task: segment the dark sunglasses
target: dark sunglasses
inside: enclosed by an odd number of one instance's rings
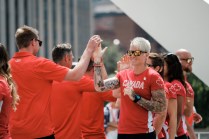
[[[190,57],[192,58],[183,59],[179,59],[185,61],[189,64],[189,63],[193,63],[194,59],[194,57]]]
[[[147,53],[148,52],[144,52],[139,50],[134,51],[130,50],[128,50],[127,53],[128,56],[139,56],[143,53]]]
[[[34,39],[39,42],[39,46],[41,47],[42,45],[42,41],[38,39]]]

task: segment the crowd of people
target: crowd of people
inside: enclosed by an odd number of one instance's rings
[[[38,30],[28,26],[22,26],[15,32],[15,37],[18,50],[10,60],[5,47],[0,43],[0,139],[157,139],[196,139],[192,124],[201,122],[202,118],[194,109],[194,92],[191,86],[187,80],[187,73],[192,72],[192,64],[194,59],[189,51],[182,49],[177,50],[176,53],[167,53],[163,54],[151,53],[151,46],[149,41],[141,37],[132,38],[128,52],[117,62],[118,71],[114,77],[109,78],[104,65],[103,60],[107,48],[102,49],[100,36],[94,35],[90,38],[84,51],[78,63],[72,68],[74,58],[72,50],[72,46],[68,43],[57,44],[52,51],[52,55],[53,61],[45,58],[36,56],[42,44],[40,39]],[[109,102],[105,107],[104,102]]]

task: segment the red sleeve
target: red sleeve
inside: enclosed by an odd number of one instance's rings
[[[187,81],[186,83],[186,88],[187,86],[186,90],[187,88],[187,94],[186,92],[187,95],[185,96],[189,97],[194,98],[194,91],[191,86]]]
[[[185,96],[186,96],[186,91],[184,87],[180,82],[175,80],[175,81],[172,82],[172,85],[175,91],[176,91],[176,95]]]
[[[177,97],[177,95],[175,89],[172,85],[171,83],[167,82],[166,81],[165,85],[168,90],[168,98],[171,99],[176,99]]]
[[[4,82],[0,81],[0,101],[3,97],[4,96],[5,96],[7,91],[6,90],[6,86]]]
[[[164,82],[161,76],[156,72],[157,73],[153,73],[150,78],[151,80],[151,88],[152,92],[154,90],[164,89]]]

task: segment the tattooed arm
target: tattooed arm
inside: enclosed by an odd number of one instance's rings
[[[118,78],[115,77],[104,80],[103,79],[101,71],[101,66],[95,66],[94,69],[94,84],[96,91],[102,92],[104,91],[116,89],[120,87]]]
[[[167,113],[168,104],[168,100],[166,98],[166,108],[163,112],[155,113],[153,123],[154,128],[155,127],[156,134],[157,136],[160,132],[162,128],[163,124],[165,121]]]
[[[162,111],[166,110],[166,99],[164,91],[164,89],[158,89],[160,90],[156,90],[151,92],[152,96],[151,100],[148,100],[139,96],[139,99],[137,101],[138,104],[143,107],[149,111],[156,112],[154,113],[164,112]],[[136,94],[132,88],[127,88],[129,87],[125,88],[124,89],[124,94],[129,96],[129,97],[132,101],[136,102],[135,97],[136,99]]]
[[[166,108],[166,99],[165,94],[163,89],[160,90],[156,90],[151,92],[152,96],[151,100],[148,100],[144,98],[141,98],[137,103],[141,106],[150,111],[158,113],[156,112],[163,112]]]

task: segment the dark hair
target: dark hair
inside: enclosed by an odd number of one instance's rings
[[[160,71],[157,72],[162,76],[160,77],[163,77],[164,69],[164,61],[162,55],[161,55],[157,53],[150,53],[149,55],[149,59],[150,58],[152,62],[152,65],[155,69],[158,65],[160,67]]]
[[[8,71],[9,67],[8,62],[9,58],[6,50],[4,46],[0,43],[0,71],[1,69],[0,73],[2,74],[6,74]]]
[[[94,61],[90,59],[88,66],[86,71],[91,71],[94,67]],[[78,58],[78,63],[80,60],[80,58]]]
[[[65,43],[63,44],[59,44],[54,47],[52,51],[52,58],[55,63],[57,63],[62,60],[65,55],[70,53],[72,50],[72,48],[70,44],[69,43]]]
[[[5,47],[0,43],[0,75],[4,77],[4,79],[5,77],[8,84],[10,89],[11,89],[12,101],[12,106],[14,110],[16,110],[16,106],[18,103],[19,99],[19,95],[17,93],[14,81],[13,81],[10,71],[10,67],[8,63],[9,58]]]
[[[28,26],[24,26],[19,28],[18,28],[15,34],[15,35],[17,46],[19,49],[22,48],[27,48],[29,45],[31,40],[36,39],[38,39],[38,31],[34,28]]]
[[[94,60],[93,62],[90,58],[89,66],[88,64],[87,71],[91,71],[94,67]]]
[[[175,54],[169,53],[168,54],[164,54],[164,61],[165,61],[167,65],[168,73],[167,78],[168,76],[168,82],[172,82],[173,80],[177,80],[181,82],[185,88],[186,90],[186,85],[183,73],[182,67],[180,62],[178,58]]]

